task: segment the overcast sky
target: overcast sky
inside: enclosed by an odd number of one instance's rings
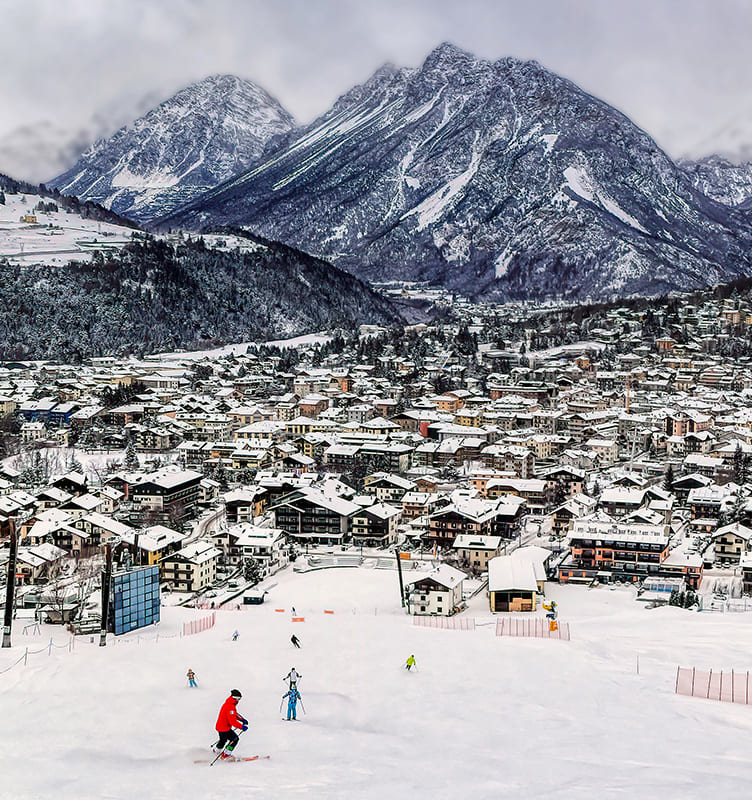
[[[254,80],[276,96],[301,123],[311,121],[352,85],[363,81],[386,60],[405,66],[418,65],[431,49],[445,39],[488,60],[510,55],[538,61],[625,112],[673,155],[711,148],[731,120],[747,120],[739,135],[752,134],[752,97],[749,62],[752,33],[752,2],[735,0],[27,0],[0,0],[3,36],[0,51],[0,135],[20,125],[47,118],[67,126],[86,122],[97,110],[131,109],[137,99],[155,92],[165,97],[188,83],[212,73],[232,73]]]

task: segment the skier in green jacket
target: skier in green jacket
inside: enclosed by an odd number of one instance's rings
[[[407,660],[405,666],[405,667],[409,672],[413,666],[415,666],[416,663],[414,655],[411,654]]]

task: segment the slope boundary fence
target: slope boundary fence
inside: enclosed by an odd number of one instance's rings
[[[556,629],[551,630],[549,620],[540,618],[514,619],[505,618],[497,620],[496,629],[496,636],[541,638],[569,641],[571,640],[569,623],[558,622]]]
[[[698,697],[726,702],[749,705],[752,697],[752,688],[750,684],[750,672],[723,671],[701,670],[677,667],[676,685],[675,693],[687,696]]]
[[[214,627],[216,620],[216,613],[213,612],[212,614],[183,624],[182,635],[185,636],[196,634]]]
[[[45,653],[50,657],[53,649],[63,649],[72,652],[75,642],[74,637],[70,637],[69,641],[64,644],[56,644],[53,639],[50,639],[48,644],[38,649],[34,650],[26,647],[23,654],[14,662],[8,666],[0,670],[0,675],[8,672],[16,666],[23,663],[23,667],[27,665],[29,656],[33,656]]]
[[[434,616],[413,616],[413,623],[414,626],[438,629],[455,630],[475,630],[476,624],[475,618],[461,618]]]

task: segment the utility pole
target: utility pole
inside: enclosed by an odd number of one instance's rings
[[[400,555],[401,555],[399,548],[395,548],[395,553],[397,561],[398,576],[399,578],[400,594],[401,604],[404,609],[405,606],[405,598],[401,561]]]
[[[7,648],[11,647],[11,633],[14,601],[15,575],[17,548],[17,538],[15,528],[15,523],[13,519],[9,519],[10,550],[9,554],[6,589],[6,596],[4,614],[4,622],[2,642],[2,648]]]
[[[106,640],[108,629],[109,594],[112,569],[112,561],[113,557],[112,548],[112,543],[105,543],[105,567],[102,573],[101,600],[102,609],[101,612],[101,626],[99,647],[106,646]]]

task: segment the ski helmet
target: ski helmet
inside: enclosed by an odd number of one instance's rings
[[[232,689],[230,692],[230,696],[233,697],[240,699],[242,698],[242,695],[240,691],[236,689]]]

